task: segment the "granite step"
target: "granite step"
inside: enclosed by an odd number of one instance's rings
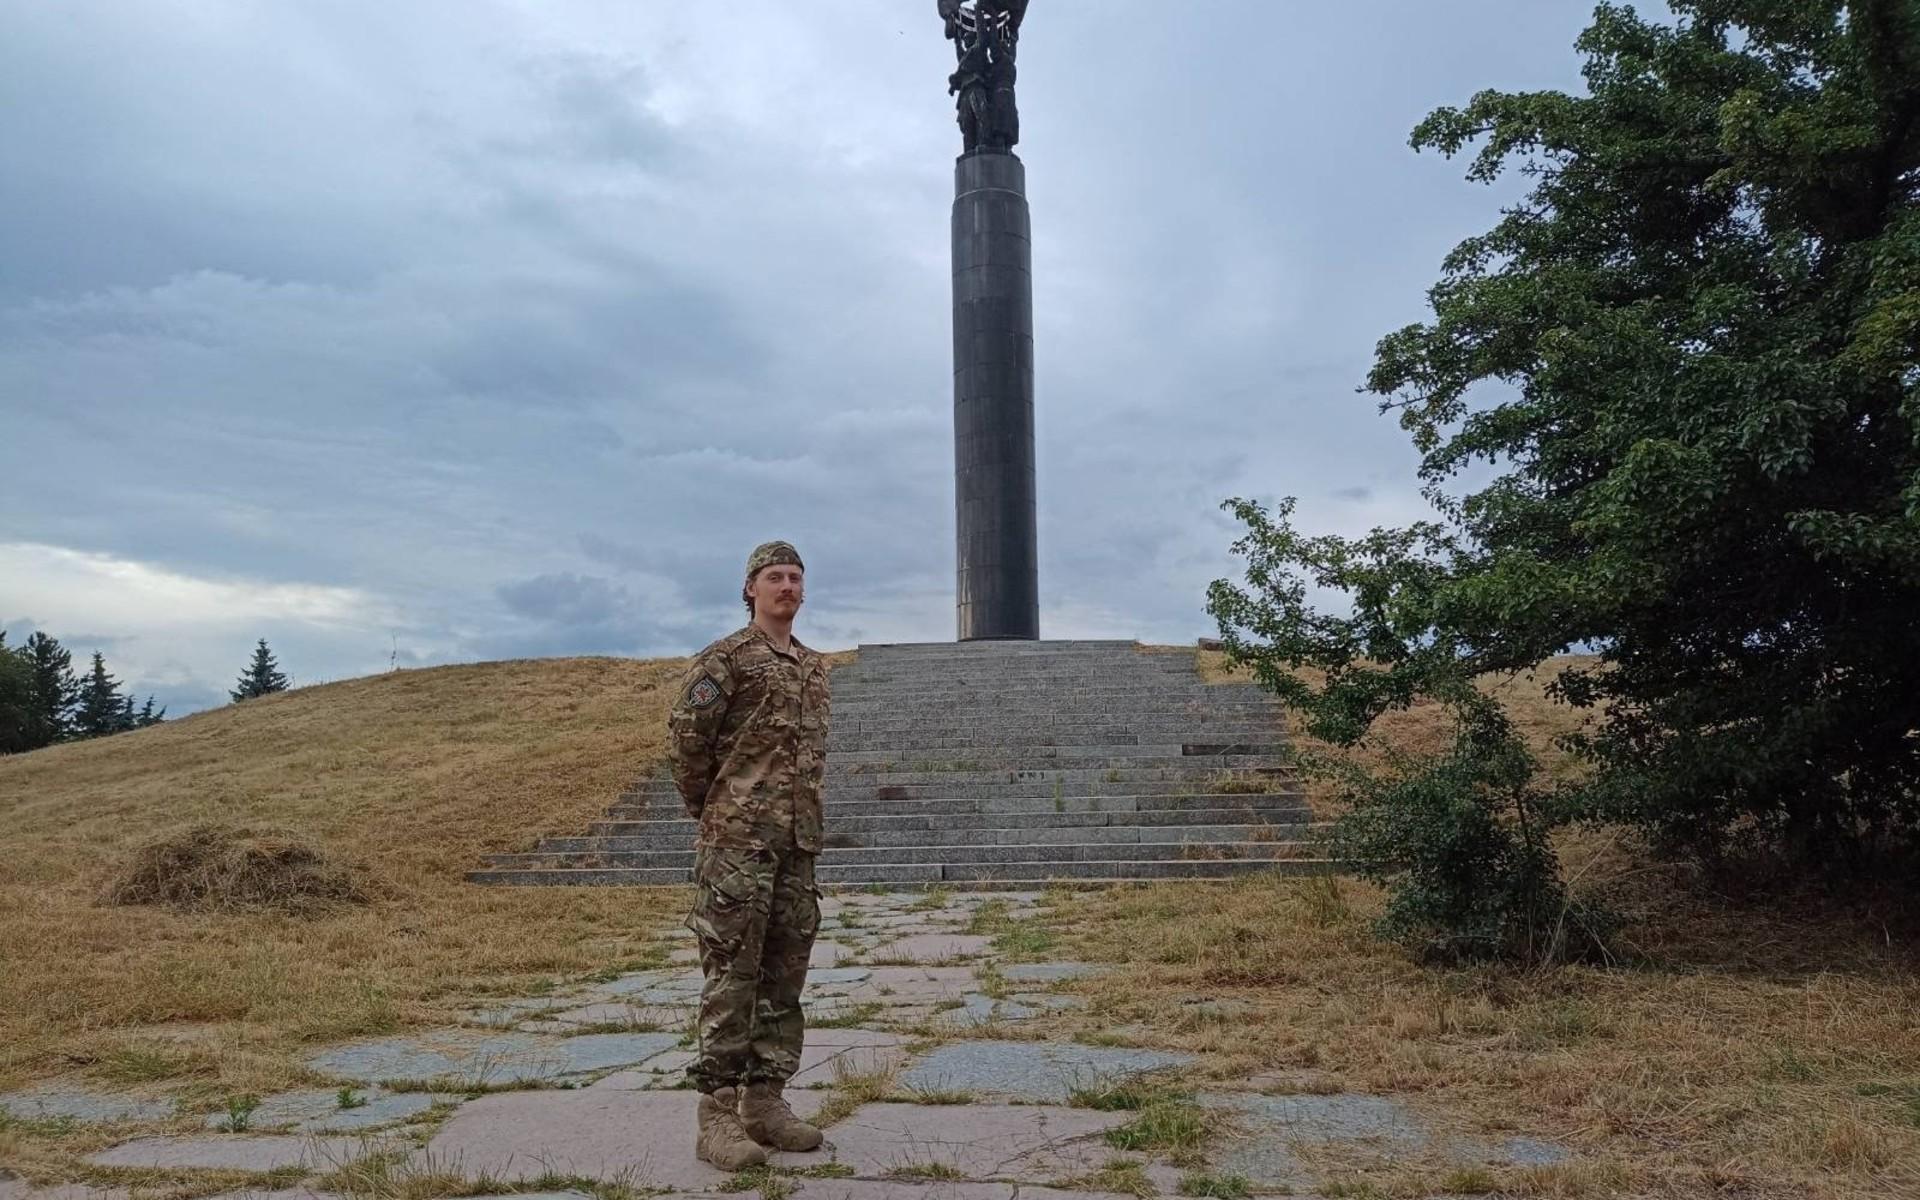
[[[1016,795],[1098,795],[1257,790],[1256,785],[1283,787],[1298,781],[1298,773],[1284,764],[1228,769],[1202,764],[1183,769],[1167,768],[1148,771],[1092,770],[1071,773],[1049,772],[1042,768],[996,772],[828,773],[822,782],[829,795],[850,799],[876,798],[867,793],[885,793],[878,797],[908,799],[923,795],[951,798],[993,794]],[[670,780],[647,779],[621,794],[617,802],[628,803],[678,795]]]
[[[1295,840],[1308,837],[1324,824],[1303,819],[1267,823],[1159,826],[1120,825],[1041,827],[1010,825],[956,831],[945,829],[896,829],[873,831],[850,831],[831,827],[825,836],[829,848],[864,848],[923,845],[933,841],[962,845],[1089,844],[1116,845],[1165,842],[1204,842],[1227,843]],[[533,853],[589,854],[684,850],[692,845],[695,831],[690,828],[681,831],[630,836],[574,836],[541,838]]]
[[[829,833],[842,832],[854,833],[898,829],[940,829],[948,831],[995,828],[1015,819],[1029,829],[1111,825],[1143,827],[1181,825],[1226,825],[1262,822],[1298,822],[1310,818],[1310,811],[1304,803],[1258,805],[1242,803],[1214,808],[1111,813],[1094,812],[991,813],[924,815],[899,812],[881,816],[854,816],[831,819]],[[696,822],[684,817],[662,817],[653,819],[591,822],[588,831],[590,836],[694,835]]]
[[[909,754],[941,750],[1111,746],[1130,743],[1163,743],[1176,740],[1203,741],[1207,739],[1242,740],[1272,736],[1274,729],[1254,730],[1211,730],[1188,725],[1177,727],[1158,727],[1128,731],[1094,728],[1079,732],[994,734],[972,732],[961,734],[931,731],[914,733],[856,731],[829,739],[829,754],[866,750],[891,750]]]
[[[948,844],[881,847],[829,847],[818,857],[820,866],[883,865],[910,863],[972,864],[1107,861],[1120,857],[1136,861],[1288,860],[1317,856],[1318,842],[1298,840],[1286,841],[1221,843],[1171,842],[1103,843],[1048,843],[957,845]],[[692,867],[696,853],[690,846],[680,848],[580,853],[558,851],[488,854],[484,858],[491,869],[550,870],[573,868]]]
[[[891,778],[911,774],[982,773],[992,775],[1034,772],[1091,772],[1097,775],[1112,771],[1128,772],[1173,770],[1216,771],[1225,768],[1285,768],[1293,766],[1292,755],[1271,750],[1233,754],[1171,754],[1095,757],[1068,755],[1034,761],[1030,756],[905,759],[880,756],[851,761],[845,756],[833,756],[825,767],[828,778]],[[1250,746],[1242,744],[1238,749],[1251,750]]]
[[[1054,813],[1144,813],[1202,809],[1215,811],[1232,803],[1264,814],[1294,812],[1305,806],[1301,791],[1284,792],[1134,796],[1085,796],[1065,798],[987,796],[968,798],[947,798],[903,802],[890,800],[838,801],[828,796],[822,815],[829,826],[850,818],[895,815],[944,816],[989,813],[1013,817]],[[617,806],[609,810],[604,819],[616,821],[642,821],[650,819],[684,819],[684,810],[677,800],[664,800],[658,804]]]
[[[1147,653],[1131,641],[871,644],[833,674],[834,715],[827,746],[825,809],[827,846],[819,867],[823,883],[985,887],[1103,886],[1117,881],[1222,878],[1255,870],[1320,871],[1318,824],[1304,801],[1285,736],[1285,712],[1274,697],[1248,682],[1204,683],[1193,652]],[[691,870],[696,823],[686,818],[668,775],[660,772],[629,787],[583,835],[545,837],[533,849],[493,855],[471,878],[489,884],[652,886],[685,882]]]
[[[1285,860],[1123,860],[1046,864],[1044,872],[1019,864],[901,864],[818,868],[816,879],[827,885],[964,883],[971,887],[1035,890],[1054,884],[1080,881],[1105,883],[1140,880],[1221,879],[1263,872],[1287,875],[1326,874],[1333,865],[1322,859]],[[668,886],[690,882],[691,868],[636,868],[472,871],[466,876],[470,882],[492,885],[547,886]]]
[[[978,784],[1059,783],[1070,787],[1080,783],[1103,783],[1187,781],[1212,779],[1224,774],[1222,767],[1209,759],[1181,758],[1163,766],[1063,767],[1049,765],[982,768],[961,761],[945,767],[924,766],[918,769],[903,765],[890,769],[848,769],[849,765],[828,763],[823,776],[830,786],[883,786],[937,784],[967,785]],[[1280,757],[1259,758],[1244,756],[1253,760],[1233,773],[1235,778],[1288,779],[1296,777],[1297,769]],[[672,793],[672,781],[656,776],[638,782],[622,796]]]

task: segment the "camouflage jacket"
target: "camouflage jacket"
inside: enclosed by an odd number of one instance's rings
[[[675,785],[689,814],[699,821],[698,845],[744,849],[794,846],[815,854],[822,849],[821,793],[830,707],[827,664],[822,656],[793,639],[790,653],[777,650],[757,626],[750,625],[702,650],[688,668],[669,716],[669,746]]]

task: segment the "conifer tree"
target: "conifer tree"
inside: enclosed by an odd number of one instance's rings
[[[252,659],[238,680],[236,688],[230,692],[231,699],[235,702],[250,698],[285,691],[289,685],[287,677],[278,670],[277,663],[264,637],[258,643]]]
[[[154,697],[150,694],[140,711],[133,718],[135,728],[146,728],[164,722],[166,709],[164,705],[156,711],[154,704]]]
[[[32,696],[32,678],[29,664],[19,650],[5,645],[6,632],[0,629],[0,754],[16,753],[32,748],[28,739]]]
[[[17,651],[28,666],[30,677],[30,695],[25,734],[28,749],[39,748],[64,739],[71,734],[74,707],[78,698],[78,685],[71,668],[71,654],[55,638],[36,630]]]
[[[81,684],[72,724],[74,737],[85,739],[110,735],[125,729],[126,706],[119,692],[119,682],[106,671],[102,653],[94,651],[91,670]]]

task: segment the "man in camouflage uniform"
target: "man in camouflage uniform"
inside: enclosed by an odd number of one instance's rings
[[[671,760],[677,789],[689,814],[699,822],[695,871],[696,899],[686,923],[698,938],[705,980],[699,1015],[699,1050],[688,1076],[699,1092],[697,1156],[725,1170],[737,1170],[766,1161],[763,1145],[786,1150],[814,1150],[822,1140],[819,1129],[796,1119],[781,1094],[798,1065],[804,1034],[801,994],[820,915],[813,863],[822,846],[821,790],[829,712],[828,670],[822,657],[791,636],[792,621],[804,599],[804,564],[790,543],[775,541],[757,547],[748,560],[743,595],[751,623],[700,651],[687,671],[669,719]]]

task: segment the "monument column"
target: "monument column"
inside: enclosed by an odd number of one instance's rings
[[[1032,303],[1029,213],[1022,162],[1010,149],[979,147],[957,159],[952,226],[958,639],[1038,639],[1037,534],[1034,439]]]

